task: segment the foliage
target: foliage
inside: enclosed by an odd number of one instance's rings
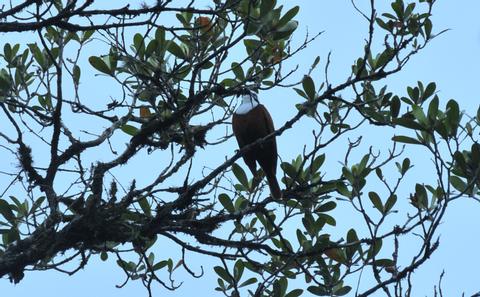
[[[151,296],[155,282],[172,291],[178,287],[172,273],[182,268],[195,277],[203,276],[190,268],[184,254],[203,254],[216,260],[213,270],[219,278],[215,289],[228,296],[299,296],[307,292],[317,296],[344,296],[353,290],[362,271],[374,280],[356,294],[365,297],[379,291],[398,296],[412,289],[409,281],[415,269],[422,265],[438,247],[438,227],[450,202],[460,198],[478,195],[480,148],[476,138],[480,112],[470,117],[463,113],[454,99],[442,105],[433,82],[408,87],[405,94],[395,94],[379,83],[399,71],[438,34],[433,33],[430,18],[435,1],[392,1],[391,10],[380,14],[372,4],[368,13],[357,10],[368,22],[369,31],[361,56],[355,61],[345,82],[316,81],[311,74],[321,61],[313,57],[311,70],[300,75],[296,69],[286,70],[285,64],[313,42],[318,34],[294,48],[291,39],[299,24],[295,19],[300,7],[283,7],[274,0],[240,0],[212,1],[207,9],[191,5],[175,7],[170,0],[138,8],[103,9],[95,7],[97,1],[27,1],[0,11],[0,32],[36,32],[36,41],[28,44],[5,44],[1,53],[0,90],[2,159],[16,160],[14,168],[2,163],[1,174],[9,178],[0,198],[0,276],[7,276],[16,283],[21,281],[27,268],[36,270],[55,269],[72,275],[98,255],[103,261],[113,256],[129,280],[142,281]],[[205,166],[202,176],[191,176],[191,166],[203,166],[204,160],[195,157],[201,147],[207,152],[232,140],[229,125],[237,93],[251,86],[264,91],[274,88],[292,88],[304,102],[296,105],[297,113],[261,142],[281,135],[302,120],[315,122],[313,138],[304,140],[309,148],[292,161],[281,163],[284,201],[270,198],[263,184],[252,189],[252,182],[238,161],[253,145],[228,153],[226,159]],[[351,153],[359,149],[360,140],[351,142],[344,157],[328,156],[321,149],[352,134],[360,125],[372,125],[372,129],[397,128],[390,151],[384,159],[370,150],[357,160]],[[418,147],[433,160],[435,183],[405,184],[405,178],[414,164],[404,153],[405,146]],[[361,217],[363,226],[352,225],[345,235],[332,231],[337,219],[333,212],[340,206]],[[89,98],[82,93],[100,83],[89,85],[88,74],[94,71],[97,81],[114,90],[111,98]],[[166,241],[173,241],[181,252],[181,257],[155,252],[155,247]],[[410,259],[401,261],[397,255],[412,246],[403,244],[410,234],[418,234]],[[332,157],[342,161],[341,170],[326,170],[324,162]],[[79,257],[81,263],[71,272],[62,267]],[[398,205],[408,198],[410,203],[406,210]],[[86,127],[73,124],[79,118]],[[398,170],[397,178],[391,172],[392,166]],[[144,170],[148,177],[138,180]],[[373,191],[371,184],[381,184]]]

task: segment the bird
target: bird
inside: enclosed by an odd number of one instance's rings
[[[232,125],[233,131],[240,149],[270,134],[275,131],[273,121],[266,107],[258,102],[258,96],[254,91],[245,88],[238,93],[237,96],[242,96],[242,101],[240,105],[234,112],[232,119]],[[267,179],[271,194],[274,199],[280,199],[282,196],[281,190],[276,177],[277,160],[278,156],[277,151],[277,146],[275,137],[273,137],[255,146],[246,152],[243,156],[244,161],[254,176],[254,181],[259,177],[257,173],[257,162],[264,172]]]

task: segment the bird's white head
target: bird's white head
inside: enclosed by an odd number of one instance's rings
[[[259,105],[258,98],[257,94],[249,90],[242,94],[242,101],[240,105],[235,112],[237,114],[245,114],[247,113],[254,108]]]

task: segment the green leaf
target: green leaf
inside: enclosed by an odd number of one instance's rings
[[[273,34],[273,39],[276,40],[285,39],[289,37],[297,28],[298,26],[298,22],[296,21],[289,21],[286,25],[277,30],[278,31]]]
[[[170,257],[167,261],[167,267],[169,272],[173,271],[173,261]]]
[[[401,170],[401,174],[403,175],[408,171],[406,170],[410,169],[410,160],[409,158],[405,158],[402,163]]]
[[[404,8],[403,1],[401,0],[396,0],[395,2],[391,3],[391,6],[394,11],[399,19],[403,19]]]
[[[104,60],[102,58],[95,56],[91,56],[89,59],[89,63],[97,70],[105,74],[107,74],[113,76],[113,74],[111,70]]]
[[[432,30],[432,23],[430,19],[426,19],[424,28],[425,30],[426,39],[430,39]]]
[[[251,55],[259,48],[262,46],[262,42],[258,40],[252,39],[244,39],[243,41],[246,48],[248,54]]]
[[[287,11],[284,16],[282,16],[277,24],[278,27],[282,27],[284,26],[297,15],[300,9],[299,6],[296,6]]]
[[[308,100],[308,97],[304,91],[297,88],[293,88],[296,92],[299,95]],[[480,118],[479,116],[479,120],[480,122]],[[479,109],[480,111],[480,108]]]
[[[430,120],[432,120],[436,119],[438,111],[439,101],[439,100],[438,96],[435,96],[431,102],[430,102],[428,110],[428,114],[427,115]]]
[[[234,73],[237,79],[241,81],[245,80],[245,75],[243,70],[240,64],[235,62],[234,61],[231,65],[232,70]]]
[[[288,284],[286,278],[280,278],[275,281],[273,287],[273,296],[284,296],[286,292],[287,286]]]
[[[10,62],[12,59],[13,58],[11,45],[8,43],[7,42],[4,46],[4,57],[7,62]]]
[[[316,67],[320,61],[320,56],[317,56],[314,61],[312,65],[311,66],[312,71],[315,67],[316,69]]]
[[[359,244],[355,244],[357,245],[354,245],[346,247],[346,253],[347,259],[351,259],[355,253],[357,251],[361,252],[361,245]],[[355,229],[351,228],[347,233],[347,243],[359,242],[359,239],[355,230]]]
[[[380,198],[378,194],[374,192],[369,192],[368,195],[375,208],[381,212],[382,213],[384,213],[384,207]]]
[[[44,55],[38,46],[34,43],[30,44],[28,44],[28,45],[33,56],[36,61],[43,70],[46,70],[47,65],[46,63],[46,59]]]
[[[343,296],[349,293],[350,292],[352,288],[349,286],[345,286],[343,287],[342,287],[338,289],[333,292],[334,294],[334,296]]]
[[[321,213],[317,216],[319,216],[319,220],[316,221],[316,226],[318,230],[322,227],[323,227],[323,222],[332,226],[336,226],[336,221],[332,216],[322,213]]]
[[[135,136],[137,134],[138,130],[139,129],[135,127],[127,124],[126,124],[122,126],[121,125],[121,130],[127,134],[133,136]]]
[[[237,283],[241,278],[243,274],[245,266],[244,265],[242,260],[237,260],[234,266],[234,278]]]
[[[455,100],[451,99],[452,100],[449,100],[447,104],[447,108],[446,112],[447,118],[449,122],[453,127],[452,127],[455,132],[460,120],[460,115],[459,106],[457,102]]]
[[[317,296],[329,296],[330,294],[330,292],[325,288],[321,286],[311,286],[307,288],[308,291],[313,294]]]
[[[191,69],[190,65],[185,65],[176,71],[175,75],[175,79],[177,80],[181,80],[188,76],[189,72],[190,74]]]
[[[462,179],[457,176],[450,176],[450,182],[453,187],[460,192],[464,192],[466,190],[467,186],[467,185]]]
[[[367,259],[370,259],[377,255],[380,251],[382,247],[383,243],[381,239],[376,239],[371,245],[367,255]]]
[[[422,99],[425,100],[428,98],[433,95],[436,89],[436,84],[433,82],[432,82],[428,84],[423,94]]]
[[[409,137],[405,136],[401,136],[395,135],[397,136],[392,137],[392,140],[396,142],[398,142],[410,144],[422,144],[421,142],[416,139]]]
[[[108,253],[104,251],[102,251],[100,255],[100,257],[102,261],[106,261],[108,258]]]
[[[4,92],[1,93],[7,93],[8,91],[11,87],[11,83],[12,83],[8,74],[5,74],[0,72],[0,90],[1,88]]]
[[[214,269],[218,276],[229,283],[232,283],[232,280],[229,274],[224,268],[219,266],[215,266]]]
[[[399,99],[398,96],[396,96],[392,98],[390,105],[390,111],[392,118],[397,118],[399,114],[401,104]]]
[[[151,208],[146,198],[147,197],[141,197],[138,202],[142,210],[146,215],[151,216]]]
[[[332,210],[336,208],[337,204],[333,201],[330,201],[320,206],[315,210],[318,212],[327,212]]]
[[[239,289],[241,287],[243,287],[253,284],[257,282],[257,279],[253,277],[249,279],[239,285]]]
[[[145,55],[147,58],[151,56],[155,51],[158,48],[159,44],[157,41],[158,40],[150,40],[145,51]]]
[[[7,231],[8,232],[2,234],[2,238],[3,242],[4,245],[8,245],[20,239],[20,236],[17,228],[11,228],[11,229]]]
[[[37,208],[41,206],[41,204],[45,201],[46,197],[45,196],[41,196],[37,198],[33,203],[31,208],[29,212],[29,214],[33,214],[37,209]]]
[[[262,0],[262,2],[260,8],[260,16],[262,17],[271,12],[272,11],[276,4],[276,0]]]
[[[428,205],[428,199],[427,192],[424,186],[420,184],[417,183],[415,187],[415,189],[417,201],[419,207],[427,207]]]
[[[238,164],[234,163],[232,166],[232,170],[235,176],[240,183],[242,185],[246,188],[248,189],[249,187],[248,179],[245,172]]]
[[[284,296],[287,297],[298,297],[302,295],[303,291],[302,289],[297,289],[293,290]]]
[[[375,261],[374,264],[378,266],[385,267],[390,267],[395,265],[395,262],[393,260],[389,259],[379,259]]]
[[[202,64],[201,69],[208,69],[214,66],[214,64],[213,63],[209,61],[206,61]]]
[[[12,209],[12,206],[7,202],[3,199],[0,199],[0,214],[8,221],[13,224],[15,221],[15,216]]]
[[[154,271],[159,270],[167,266],[168,265],[168,261],[164,260],[159,262],[154,265],[153,266],[152,268]]]
[[[295,178],[298,176],[298,172],[296,168],[291,164],[287,162],[283,162],[281,165],[282,170],[290,177]]]
[[[348,189],[346,185],[343,182],[339,181],[336,185],[337,192],[342,195],[346,197],[351,198],[352,194]]]
[[[417,120],[420,124],[426,125],[428,121],[424,113],[422,108],[416,105],[412,106],[412,113]]]
[[[393,26],[390,25],[393,24],[389,21],[388,23],[383,20],[380,18],[376,18],[376,21],[379,26],[385,30],[390,31],[392,31],[393,27]]]
[[[325,160],[325,154],[323,154],[315,158],[315,160],[313,161],[311,166],[310,169],[313,173],[317,172],[319,169],[323,164]]]
[[[145,45],[144,36],[139,33],[136,33],[134,36],[133,40],[134,42],[134,46],[136,50],[140,57],[143,57],[145,52]]]
[[[378,69],[384,66],[389,62],[390,62],[393,56],[393,50],[389,48],[388,48],[378,56],[375,62],[375,68]]]
[[[413,87],[407,87],[407,92],[409,96],[413,101],[413,102],[417,102],[419,98],[420,91],[419,91],[418,87],[411,88]]]
[[[311,77],[310,76],[306,76],[303,78],[302,85],[304,90],[310,100],[314,100],[315,98],[316,93],[315,89],[315,85]]]
[[[167,50],[172,54],[177,57],[181,59],[186,59],[186,55],[183,49],[173,41],[169,41]]]
[[[80,80],[81,72],[80,66],[76,65],[73,67],[73,71],[72,75],[75,85],[78,85]]]
[[[233,205],[232,201],[228,195],[224,193],[223,193],[218,196],[219,201],[226,210],[230,213],[234,213],[235,211],[234,205]]]
[[[412,119],[404,116],[404,117],[393,119],[392,122],[399,125],[410,129],[419,130],[425,130],[425,128],[423,126],[416,122]]]
[[[245,209],[248,205],[248,200],[241,196],[239,196],[235,201],[234,205],[235,211],[241,211]]]
[[[87,30],[89,31],[84,31],[84,32],[81,39],[81,43],[83,43],[89,39],[93,34],[96,31],[94,30]]]
[[[408,4],[406,9],[405,10],[405,16],[403,17],[408,18],[413,11],[416,5],[415,3],[411,3],[409,4]]]
[[[397,200],[397,196],[394,194],[387,199],[387,200],[384,207],[385,209],[385,213],[389,212],[393,207],[396,204]]]

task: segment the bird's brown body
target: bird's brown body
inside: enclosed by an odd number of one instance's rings
[[[262,104],[259,104],[244,114],[240,114],[234,113],[232,120],[233,131],[235,135],[240,148],[252,143],[270,134],[275,131],[272,119],[268,111]],[[275,137],[273,137],[268,140],[254,147],[245,153],[243,158],[255,178],[257,176],[256,163],[258,162],[260,166],[263,170],[267,179],[270,189],[272,197],[277,198],[281,198],[281,191],[276,177],[277,157],[277,147]]]

